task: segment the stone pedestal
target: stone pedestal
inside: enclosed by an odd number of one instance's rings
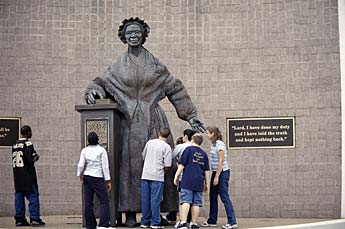
[[[112,189],[109,194],[110,206],[110,222],[112,227],[116,227],[116,220],[118,204],[119,188],[119,166],[121,151],[122,138],[120,124],[120,113],[116,104],[95,104],[93,105],[76,105],[75,108],[81,115],[81,148],[84,148],[87,144],[87,137],[88,133],[93,131],[96,132],[99,137],[99,142],[101,146],[105,148],[108,153]],[[94,210],[98,212],[99,205],[97,203]],[[83,213],[84,211],[84,195],[83,197]],[[83,226],[85,226],[85,220],[83,216]],[[94,200],[98,199],[95,196]]]

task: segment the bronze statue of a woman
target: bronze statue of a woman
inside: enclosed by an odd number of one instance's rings
[[[170,74],[166,66],[164,65],[147,50],[142,46],[145,42],[150,30],[149,26],[142,20],[138,18],[130,18],[124,20],[118,31],[118,35],[122,42],[128,45],[128,50],[121,55],[110,65],[106,71],[94,79],[88,86],[85,93],[85,99],[88,104],[94,104],[96,98],[109,98],[119,105],[123,117],[121,123],[117,124],[123,133],[120,169],[119,212],[126,212],[126,226],[131,227],[136,225],[135,213],[141,211],[140,190],[142,167],[142,161],[141,154],[146,142],[150,139],[157,138],[160,127],[169,127],[169,123],[165,114],[158,102],[166,97],[172,103],[176,110],[178,117],[183,120],[188,121],[194,130],[203,132],[204,128],[202,123],[197,117],[197,111],[181,81]],[[173,185],[173,171],[166,175],[164,194],[164,199],[162,205],[162,211],[178,211],[178,206],[176,189]],[[170,144],[173,145],[172,136],[169,140]]]

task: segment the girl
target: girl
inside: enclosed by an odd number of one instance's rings
[[[99,140],[98,135],[94,132],[90,132],[88,135],[88,146],[84,148],[81,152],[80,159],[78,163],[78,168],[77,175],[80,179],[80,183],[83,184],[84,199],[85,203],[84,215],[87,229],[104,228],[111,228],[109,223],[110,219],[110,212],[109,201],[107,192],[111,192],[111,181],[107,153],[105,149],[99,145]],[[97,224],[93,209],[93,197],[95,193],[100,202],[100,218],[99,225],[97,228]]]
[[[237,227],[236,219],[232,203],[228,192],[229,188],[230,169],[227,162],[227,154],[226,147],[223,141],[221,131],[216,127],[212,126],[206,128],[207,132],[206,133],[209,139],[212,143],[210,153],[210,161],[212,173],[211,177],[210,188],[210,208],[209,217],[207,221],[201,224],[204,226],[217,226],[218,206],[218,195],[219,195],[224,205],[226,211],[227,217],[227,224],[222,226],[223,229],[236,229]]]

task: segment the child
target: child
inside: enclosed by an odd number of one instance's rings
[[[88,135],[88,146],[82,149],[78,166],[77,176],[80,178],[80,182],[83,186],[85,205],[84,213],[86,228],[92,229],[97,227],[97,222],[94,214],[93,207],[93,198],[95,193],[100,202],[100,215],[99,228],[109,228],[110,224],[110,212],[109,201],[107,192],[111,192],[111,180],[109,170],[108,158],[107,153],[105,149],[99,145],[98,140],[99,140],[97,134],[94,132],[90,132]],[[106,190],[104,179],[106,182],[107,189]]]
[[[182,143],[178,144],[176,144],[175,148],[172,152],[172,157],[180,158],[184,150],[188,147],[192,145],[191,141],[192,137],[196,132],[190,129],[185,129],[183,132],[183,136],[179,138],[182,138]]]
[[[40,207],[38,187],[36,172],[34,164],[39,158],[39,156],[36,152],[33,145],[29,139],[32,137],[31,127],[27,125],[21,127],[21,138],[17,140],[16,144],[12,148],[12,160],[14,180],[15,190],[15,220],[16,226],[44,226],[46,223],[42,221],[40,217]],[[28,222],[25,217],[25,201],[24,196],[29,200],[30,224]]]
[[[183,133],[183,136],[179,137],[176,141],[176,144],[174,149],[172,152],[172,159],[176,158],[177,162],[181,156],[183,152],[187,147],[192,145],[191,142],[191,138],[195,133],[196,132],[190,129],[185,129]],[[168,226],[170,222],[175,221],[176,221],[177,216],[177,212],[169,212],[166,216],[162,216],[161,222],[161,226],[163,221]],[[189,212],[188,214],[187,221],[190,222],[191,220],[191,213]],[[180,198],[180,188],[178,185],[178,198]],[[179,222],[180,221],[176,222],[175,227],[179,226]],[[182,177],[182,173],[181,173],[179,181],[181,181]],[[176,170],[173,175],[176,173],[177,169]],[[180,209],[181,205],[179,205]]]
[[[196,132],[190,129],[185,129],[183,132],[182,141],[184,142],[181,144],[177,144],[172,152],[172,157],[176,157],[178,161],[181,157],[184,151],[187,147],[192,146],[191,139],[192,141],[192,137]],[[190,222],[191,220],[191,211],[189,211],[188,214],[187,218],[187,222]],[[178,189],[179,199],[181,190],[180,185],[177,185]],[[183,173],[182,171],[179,177],[179,183],[181,182]],[[182,205],[179,205],[179,212],[181,212],[181,209]],[[176,228],[180,223],[181,222],[177,222],[175,225]],[[167,217],[168,219],[168,216]]]
[[[170,132],[169,128],[161,128],[158,139],[149,140],[146,144],[142,153],[142,155],[144,162],[141,180],[141,201],[142,211],[141,228],[146,228],[150,226],[154,229],[163,228],[162,226],[159,226],[160,222],[160,204],[162,200],[163,196],[164,178],[164,174],[171,165],[172,161],[171,152],[171,148],[167,142]]]
[[[181,222],[178,226],[179,229],[188,229],[187,220],[187,215],[191,205],[192,207],[192,223],[191,228],[200,228],[197,224],[197,220],[199,213],[199,209],[202,205],[202,191],[207,192],[208,188],[209,180],[209,164],[207,155],[204,151],[200,146],[203,141],[203,137],[199,134],[195,134],[192,138],[192,146],[187,147],[184,151],[182,155],[180,160],[180,164],[174,178],[174,184],[177,185],[178,183],[179,176],[183,170],[182,180],[180,184],[181,189],[180,200],[180,204],[182,205],[180,215]]]
[[[222,135],[219,129],[213,126],[214,127],[207,127],[207,135],[212,144],[210,152],[210,158],[212,171],[210,191],[210,208],[209,217],[207,221],[202,224],[202,226],[216,226],[217,221],[218,205],[218,195],[220,196],[225,208],[227,216],[227,224],[222,226],[223,229],[236,229],[237,227],[236,219],[232,203],[228,192],[229,186],[230,170],[227,161],[227,154],[226,147],[222,139]]]
[[[172,221],[176,221],[177,216],[177,212],[175,211],[171,211],[165,216],[161,216],[161,221],[160,225],[165,226],[169,226]],[[180,137],[176,139],[175,150],[177,145],[183,144],[183,136],[180,136]],[[174,155],[173,157],[174,152],[173,150],[172,155],[172,159],[174,159]],[[175,173],[177,170],[177,166],[176,167],[176,171],[172,173],[176,174]],[[164,193],[163,191],[163,195],[164,197]],[[178,165],[177,163],[175,164]],[[173,161],[172,163],[174,163]]]
[[[176,141],[176,145],[177,145],[185,143],[183,141],[183,136],[180,136]]]

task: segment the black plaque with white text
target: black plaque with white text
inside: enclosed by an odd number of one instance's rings
[[[227,145],[229,149],[256,148],[295,148],[295,127],[294,129],[295,117],[278,117],[276,118],[228,118],[227,121]]]
[[[12,147],[12,146],[20,136],[19,133],[20,135],[19,127],[20,129],[20,118],[6,118],[0,117],[0,147]]]

